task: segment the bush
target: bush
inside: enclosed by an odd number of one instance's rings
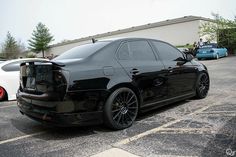
[[[219,46],[226,47],[230,53],[234,53],[236,50],[236,28],[231,28],[227,29],[224,29],[220,30],[219,35],[219,40],[218,42]]]

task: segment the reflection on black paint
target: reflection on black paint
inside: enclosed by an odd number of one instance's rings
[[[107,85],[110,79],[103,77],[99,78],[88,79],[82,80],[78,80],[72,81],[75,83],[69,87],[69,91],[77,90],[81,90],[96,89],[107,89]]]

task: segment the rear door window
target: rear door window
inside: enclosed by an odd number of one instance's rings
[[[129,49],[133,59],[136,60],[141,60],[145,61],[149,60],[151,61],[156,60],[156,58],[154,54],[152,49],[147,41],[143,41],[142,40],[138,41],[130,41],[129,44]]]

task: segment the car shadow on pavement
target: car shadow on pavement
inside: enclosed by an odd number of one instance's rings
[[[214,136],[214,138],[208,142],[204,150],[202,151],[201,156],[215,157],[219,156],[220,157],[236,157],[236,117],[234,117],[228,121],[227,122]]]
[[[53,127],[46,131],[46,133],[45,136],[38,137],[41,139],[48,140],[46,141],[53,140],[63,140],[72,138],[77,137],[83,137],[91,135],[96,134],[93,129],[94,128],[86,127],[57,127]]]
[[[110,129],[104,125],[103,124],[99,125],[89,126],[67,127],[57,127],[43,124],[32,120],[27,120],[26,122],[25,118],[21,118],[23,119],[12,119],[11,122],[14,127],[21,132],[25,134],[32,134],[38,132],[45,132],[44,135],[46,136],[41,136],[35,137],[40,139],[49,140],[62,140],[77,137],[88,136],[93,134],[97,134],[97,132],[107,133],[111,132],[115,132],[114,130]],[[139,121],[153,116],[160,113],[184,104],[188,102],[188,100],[184,100],[186,101],[182,101],[175,103],[163,106],[158,108],[141,114],[137,117],[136,121]],[[127,128],[132,130],[132,126],[131,128]]]
[[[25,134],[33,134],[39,132],[45,132],[44,135],[48,135],[47,136],[39,137],[36,138],[45,138],[48,140],[61,140],[76,137],[83,136],[87,136],[93,134],[95,134],[93,130],[95,130],[93,129],[100,126],[96,126],[78,127],[60,127],[52,126],[40,123],[41,122],[32,121],[34,120],[25,121],[25,119],[19,119],[21,120],[16,119],[12,119],[11,122],[11,123],[16,129]]]
[[[167,111],[167,110],[175,108],[175,107],[183,105],[189,101],[191,100],[184,100],[182,101],[181,101],[167,105],[162,106],[152,110],[139,114],[139,115],[136,120],[138,121],[143,119],[148,118],[160,113]]]

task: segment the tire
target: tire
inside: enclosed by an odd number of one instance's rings
[[[207,96],[209,89],[210,83],[209,76],[205,73],[201,73],[198,77],[196,85],[196,98],[201,99],[205,98]]]
[[[219,59],[219,55],[217,53],[216,57],[217,61]]]
[[[119,88],[114,91],[108,98],[105,104],[104,109],[104,123],[110,128],[115,130],[119,130],[127,128],[131,126],[136,118],[138,113],[139,105],[138,99],[137,96],[131,89],[123,87],[124,88]]]
[[[2,101],[6,100],[7,96],[7,93],[4,88],[0,86],[0,101]]]

